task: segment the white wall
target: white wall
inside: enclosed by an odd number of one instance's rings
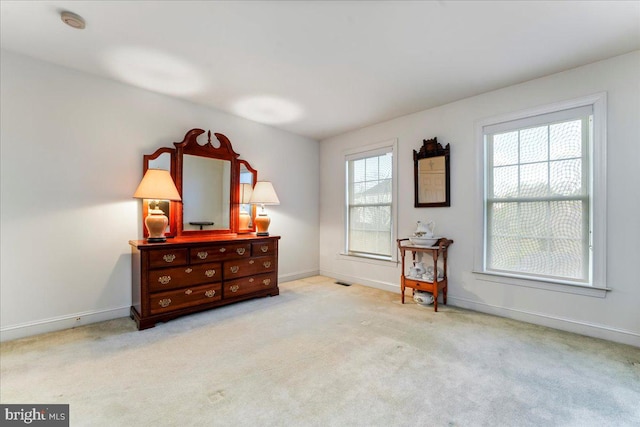
[[[142,156],[181,140],[188,129],[197,128],[223,133],[231,140],[235,150],[257,170],[259,179],[272,180],[282,205],[270,207],[272,235],[281,235],[279,273],[281,280],[290,280],[318,273],[319,150],[318,142],[214,110],[31,59],[11,52],[1,51],[1,178],[0,339],[6,340],[95,321],[128,315],[131,300],[130,255],[128,241],[141,238],[141,202],[131,197],[142,175]]]
[[[417,220],[435,220],[438,233],[456,241],[450,249],[449,300],[451,304],[589,335],[640,346],[640,275],[637,270],[640,259],[640,132],[640,50],[629,54],[410,115],[321,141],[320,269],[322,274],[399,292],[400,267],[394,264],[363,262],[340,257],[343,238],[343,151],[392,138],[399,138],[399,237],[406,237],[413,232]],[[475,134],[475,123],[489,117],[602,92],[608,92],[608,159],[607,284],[612,290],[603,298],[570,294],[478,280],[472,273],[476,240],[476,182],[479,178],[476,166],[478,144]],[[412,150],[420,148],[423,139],[437,137],[440,143],[451,143],[451,208],[414,208]]]

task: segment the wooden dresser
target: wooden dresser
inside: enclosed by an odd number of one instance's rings
[[[187,314],[256,297],[278,295],[278,236],[259,236],[248,234],[231,237],[175,237],[161,243],[149,243],[145,240],[130,241],[132,253],[132,303],[130,314],[140,330],[152,327],[158,322],[162,322]]]

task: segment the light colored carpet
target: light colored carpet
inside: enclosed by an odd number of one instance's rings
[[[360,286],[345,287],[333,283],[332,279],[320,276],[281,284],[281,296],[253,300],[177,319],[144,331],[137,331],[132,320],[125,318],[1,344],[0,402],[5,403],[70,403],[71,426],[521,426],[640,426],[640,349],[446,306],[437,313],[410,300],[403,307],[396,294]]]

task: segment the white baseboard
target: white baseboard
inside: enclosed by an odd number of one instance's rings
[[[46,319],[0,328],[0,342],[9,341],[17,339],[76,327],[98,322],[129,316],[130,306],[122,307],[97,311],[91,311],[73,314]]]
[[[348,283],[359,284],[383,290],[400,294],[400,287],[398,284],[381,281],[371,280],[358,277],[320,270],[320,274],[329,277]]]
[[[543,313],[533,312],[498,306],[459,297],[449,294],[448,297],[448,303],[455,306],[489,314],[521,321],[588,336],[630,345],[640,347],[640,334],[635,332],[571,319],[548,315]]]
[[[306,278],[316,276],[320,274],[318,270],[307,270],[309,271],[297,272],[278,276],[278,282],[287,282]]]

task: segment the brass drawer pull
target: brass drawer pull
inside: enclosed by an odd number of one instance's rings
[[[168,284],[171,280],[171,276],[167,275],[165,276],[161,276],[158,278],[158,282],[164,285]]]
[[[193,270],[190,268],[186,268],[188,269],[185,269],[186,274],[187,273],[191,273]]]
[[[226,248],[223,247],[218,250],[222,253],[226,252]]]
[[[269,246],[266,245],[262,245],[264,246],[260,246],[262,247],[260,248],[263,253],[265,253],[269,250]]]
[[[172,301],[168,298],[164,299],[159,300],[159,305],[164,308],[170,305]]]
[[[232,285],[230,288],[231,292],[235,292],[234,293],[238,291],[239,290],[239,286],[237,285]]]
[[[208,252],[204,251],[200,251],[202,252],[198,252],[197,255],[198,258],[203,260],[207,258],[208,256]]]
[[[168,263],[169,263],[173,262],[176,258],[177,257],[173,254],[166,254],[163,256],[163,260]]]
[[[252,258],[250,261],[249,259],[249,264],[254,264],[255,262]]]
[[[231,266],[230,269],[231,273],[235,273],[234,274],[238,272],[239,270],[239,266]]]
[[[271,266],[271,262],[270,261],[267,261],[263,262],[263,265],[265,268],[269,268]]]
[[[238,254],[239,255],[243,255],[245,252],[245,248],[237,248],[236,251]]]
[[[187,289],[185,292],[186,295],[190,295],[192,294],[192,290],[191,289]]]
[[[263,283],[265,286],[269,286],[270,284],[270,279],[265,279],[264,278]]]
[[[214,290],[208,290],[205,292],[205,296],[209,298],[211,298],[215,296],[216,291]]]
[[[254,282],[254,278],[253,277],[248,280],[250,283]]]
[[[215,269],[210,269],[205,271],[205,275],[210,278],[214,276],[216,272],[215,273]]]

